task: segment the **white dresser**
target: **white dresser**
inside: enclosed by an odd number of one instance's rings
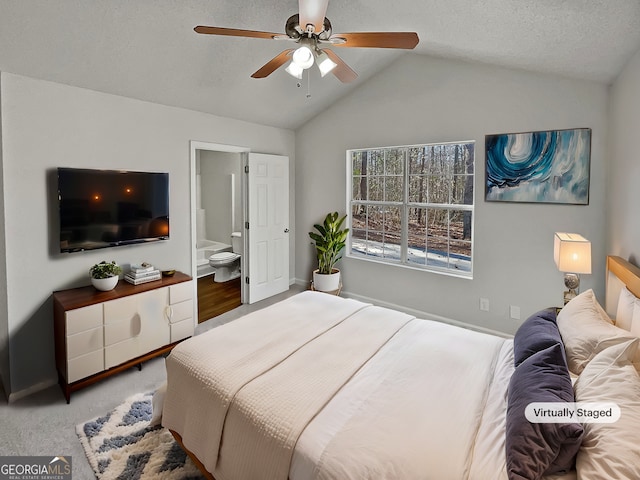
[[[54,292],[54,324],[56,359],[59,381],[68,403],[71,392],[169,351],[178,342],[193,335],[195,324],[194,316],[193,283],[190,276],[178,272],[172,277],[164,277],[160,280],[135,286],[121,280],[114,290],[107,292],[98,292],[92,286]]]

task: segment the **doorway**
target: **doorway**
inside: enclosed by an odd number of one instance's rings
[[[242,236],[244,221],[243,181],[242,173],[245,160],[243,149],[213,144],[196,144],[192,143],[192,237],[195,241],[193,255],[197,304],[198,324],[239,307],[243,302],[242,264],[244,259],[244,242],[235,240],[232,243],[232,236]],[[224,267],[212,266],[211,256],[229,255],[236,254],[239,258]]]
[[[203,304],[201,321],[208,320],[211,311],[217,316],[226,308],[231,309],[243,303],[252,303],[289,289],[289,157],[251,153],[247,148],[191,141],[191,208],[192,276],[199,278],[194,282],[195,298],[207,304],[207,297],[215,304],[212,311]],[[212,276],[212,281],[218,274],[217,262],[208,260],[216,248],[226,253],[233,251],[239,254],[239,276],[222,274],[223,282],[206,282],[200,278]],[[216,184],[209,184],[205,176],[208,170],[216,180]],[[209,193],[213,193],[214,201],[206,197]],[[211,283],[224,283],[226,288]],[[236,292],[240,289],[239,303]],[[218,212],[216,217],[212,212]]]

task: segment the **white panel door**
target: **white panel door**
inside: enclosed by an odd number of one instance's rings
[[[284,156],[250,153],[248,160],[249,169],[248,180],[249,228],[246,232],[248,239],[248,273],[244,275],[249,277],[249,303],[254,303],[287,290],[289,285],[289,158]]]

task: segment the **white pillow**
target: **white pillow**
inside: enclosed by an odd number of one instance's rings
[[[611,320],[597,301],[593,291],[589,289],[576,297],[563,307],[557,317],[557,323],[565,348],[569,370],[574,373],[579,375],[592,358],[606,348],[636,338],[634,335],[613,325]],[[635,362],[640,363],[640,356]]]
[[[620,419],[614,423],[585,423],[583,441],[576,460],[578,478],[589,479],[640,479],[640,445],[637,440],[640,429],[640,377],[631,362],[637,351],[638,338],[611,347],[601,352],[587,365],[575,384],[576,402],[612,402],[618,405],[621,411]]]
[[[640,337],[640,300],[636,299],[634,307],[630,332],[637,337]]]
[[[625,330],[631,331],[634,309],[636,302],[636,297],[625,287],[621,289],[618,301],[616,315],[616,326]]]

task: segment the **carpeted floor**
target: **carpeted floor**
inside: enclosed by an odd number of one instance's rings
[[[77,425],[76,430],[86,454],[88,460],[98,479],[103,480],[125,479],[130,480],[150,480],[154,479],[169,480],[203,479],[198,469],[174,439],[168,430],[160,426],[149,426],[152,415],[152,393],[134,395],[110,412],[87,422]]]

